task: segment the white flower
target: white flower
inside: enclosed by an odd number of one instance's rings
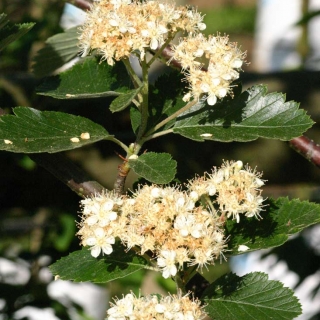
[[[199,320],[204,319],[206,315],[203,311],[200,301],[190,298],[188,295],[182,296],[180,292],[178,295],[173,295],[156,297],[155,295],[150,295],[142,297],[137,297],[132,294],[126,295],[123,299],[115,300],[115,303],[111,303],[112,307],[107,312],[108,317],[105,320],[132,320],[145,319],[190,320]]]
[[[160,252],[160,256],[157,259],[157,264],[162,270],[162,274],[164,278],[168,278],[171,276],[175,276],[177,272],[177,268],[175,264],[176,252],[172,250],[163,250]]]
[[[135,298],[132,294],[128,294],[122,299],[115,302],[114,306],[109,309],[108,309],[107,313],[109,316],[107,319],[111,320],[116,319],[125,319],[133,315],[134,302]]]
[[[185,237],[189,235],[190,234],[195,238],[200,238],[202,234],[203,225],[200,223],[196,223],[196,219],[194,215],[190,214],[186,216],[182,214],[180,214],[180,215],[176,217],[174,224],[174,228],[178,229],[181,235],[181,236]]]
[[[108,234],[105,232],[103,228],[97,227],[99,228],[94,229],[93,235],[85,240],[84,241],[86,245],[93,246],[89,249],[91,250],[91,254],[93,257],[97,257],[100,255],[101,251],[106,254],[108,255],[112,253],[113,249],[111,245],[115,243],[115,238],[111,235],[112,229],[109,230]]]

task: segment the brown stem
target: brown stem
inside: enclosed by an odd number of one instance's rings
[[[124,159],[123,163],[118,167],[118,174],[116,180],[114,184],[114,190],[116,193],[116,194],[120,195],[124,194],[124,190],[125,182],[130,170],[127,159]]]
[[[181,63],[174,59],[172,59],[174,52],[172,50],[170,44],[163,49],[163,50],[161,54],[161,57],[167,61],[170,60],[170,66],[181,70]]]
[[[73,1],[74,5],[83,10],[90,10],[92,2],[91,1],[81,0],[75,0]]]
[[[105,188],[96,181],[94,181],[82,170],[60,153],[51,154],[45,153],[39,154],[32,154],[28,156],[38,164],[43,167],[65,184],[73,191],[83,198],[96,194],[101,193]]]
[[[316,166],[320,168],[320,145],[316,144],[315,142],[304,136],[300,136],[302,137],[295,138],[290,141],[289,144],[293,149],[299,153],[305,158],[315,165]]]

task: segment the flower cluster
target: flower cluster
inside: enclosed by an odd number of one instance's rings
[[[243,164],[240,160],[235,162],[225,162],[220,169],[215,168],[212,173],[195,179],[189,183],[189,189],[193,191],[192,195],[194,199],[198,199],[205,195],[214,196],[214,200],[213,203],[217,205],[220,212],[228,217],[231,217],[238,222],[240,221],[240,215],[243,214],[247,217],[252,217],[261,218],[259,214],[263,207],[262,203],[264,199],[261,195],[261,191],[259,188],[264,185],[264,181],[260,178],[262,174],[250,169],[247,165],[244,169]]]
[[[248,217],[260,217],[259,213],[262,209],[262,199],[259,188],[265,183],[260,179],[261,175],[248,167],[244,168],[241,161],[235,162],[225,162],[222,167],[203,177],[198,177],[188,183],[186,191],[178,187],[166,187],[154,185],[148,185],[140,186],[137,191],[130,196],[119,197],[114,192],[108,192],[82,201],[83,209],[82,221],[79,223],[80,229],[78,233],[84,246],[90,246],[92,256],[96,257],[102,252],[109,255],[112,251],[112,245],[117,237],[129,249],[133,248],[142,255],[146,253],[156,257],[157,266],[164,278],[175,276],[178,270],[182,270],[187,266],[197,265],[200,269],[208,264],[213,264],[216,259],[222,255],[226,245],[223,228],[224,220],[222,216],[231,217],[239,222],[241,213]]]
[[[195,100],[205,97],[209,105],[214,105],[220,99],[226,96],[231,90],[231,82],[239,78],[239,73],[246,54],[241,52],[236,43],[231,43],[226,36],[211,36],[207,38],[200,32],[207,27],[203,22],[203,16],[194,9],[182,6],[176,7],[173,3],[161,2],[150,0],[143,1],[135,0],[101,0],[95,2],[87,15],[86,21],[82,27],[82,33],[79,38],[79,44],[84,56],[92,49],[96,50],[109,65],[113,65],[115,60],[127,59],[133,53],[143,60],[147,50],[156,50],[167,44],[181,31],[188,35],[177,45],[172,47],[173,55],[169,62],[173,59],[179,62],[191,90],[183,97],[184,101],[189,101],[192,96]]]
[[[82,33],[79,39],[83,54],[84,56],[92,49],[96,49],[103,57],[109,65],[114,65],[114,60],[127,59],[132,52],[139,52],[140,59],[143,60],[147,48],[154,50],[163,45],[167,39],[173,39],[176,33],[182,30],[189,33],[193,33],[205,29],[205,25],[202,21],[203,17],[196,11],[183,6],[177,7],[171,3],[163,3],[156,1],[122,0],[101,0],[95,2],[87,15],[86,21],[82,27]]]
[[[173,187],[161,187],[153,185],[149,186],[145,185],[136,192],[128,207],[124,204],[122,215],[127,216],[130,226],[121,238],[128,248],[135,246],[141,248],[141,254],[150,251],[156,254],[157,258],[157,264],[165,278],[175,275],[179,269],[183,269],[185,262],[189,265],[198,265],[201,269],[204,264],[211,263],[217,259],[225,246],[223,231],[218,215],[214,212],[201,206],[197,206],[188,193]]]
[[[111,245],[115,243],[116,234],[113,226],[117,226],[118,217],[121,212],[120,209],[123,204],[123,199],[119,197],[113,192],[109,192],[97,195],[93,198],[89,198],[82,200],[83,210],[82,220],[80,224],[81,227],[78,233],[82,240],[82,245],[91,247],[91,256],[97,257],[100,255],[101,251],[106,254],[111,254],[113,250]]]
[[[230,84],[239,77],[239,72],[246,54],[242,53],[235,43],[229,42],[228,37],[216,36],[210,36],[207,38],[201,34],[192,34],[185,38],[177,45],[173,47],[174,53],[172,58],[178,61],[182,67],[187,80],[190,86],[190,91],[184,97],[184,101],[189,101],[192,96],[196,99],[206,95],[208,105],[213,105],[220,99],[226,96],[230,90]]]
[[[108,316],[106,319],[110,320],[121,319],[154,319],[158,320],[173,319],[178,319],[199,320],[204,318],[205,314],[202,310],[199,300],[192,300],[187,296],[175,295],[159,298],[155,295],[151,295],[143,297],[136,297],[132,292],[121,299],[115,301],[115,303],[111,303],[112,307],[107,312]]]

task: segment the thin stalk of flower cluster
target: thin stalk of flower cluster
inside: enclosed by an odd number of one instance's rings
[[[183,296],[187,294],[187,292],[185,288],[185,283],[183,279],[182,281],[182,276],[181,272],[177,272],[177,273],[174,277],[175,285],[176,283],[177,292],[181,292]]]
[[[215,210],[211,200],[210,201],[210,197],[206,194],[203,194],[200,199],[201,204],[205,207],[209,206],[213,213],[214,211],[215,213]]]
[[[145,135],[146,137],[149,136],[156,131],[172,120],[176,118],[180,115],[194,106],[198,101],[194,100],[190,102],[185,106],[174,113],[170,116],[165,119],[159,123],[154,127],[149,130]]]
[[[126,153],[131,155],[129,148],[123,143],[119,140],[114,137],[109,137],[106,139],[104,140],[109,140],[115,143],[121,147]]]
[[[166,130],[159,132],[149,135],[145,138],[141,139],[143,143],[150,140],[157,138],[164,135],[169,134],[173,132],[173,129],[169,129],[167,130]]]
[[[129,59],[122,59],[123,62],[126,68],[133,83],[135,88],[138,88],[142,86],[143,84],[138,76],[132,67],[130,62]]]
[[[141,111],[141,122],[137,136],[136,142],[137,141],[138,141],[142,138],[145,133],[147,126],[147,120],[149,116],[149,112],[148,110],[149,106],[148,101],[149,90],[148,75],[149,65],[146,63],[144,59],[142,62],[141,60],[142,72],[142,80],[143,86],[140,92],[142,96],[141,108],[140,113]]]
[[[150,60],[149,62],[148,60],[148,66],[151,66],[153,62],[157,59],[162,55],[162,51],[168,46],[173,39],[175,37],[172,35],[170,36],[169,36],[165,42],[161,47],[156,50],[153,56]]]

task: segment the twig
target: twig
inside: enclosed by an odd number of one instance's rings
[[[290,141],[289,142],[290,147],[291,147],[305,158],[316,166],[320,168],[320,145],[316,144],[316,143],[305,136],[300,136],[302,137],[295,138]]]
[[[74,5],[83,10],[90,10],[91,6],[91,1],[81,0],[74,0]]]
[[[123,163],[118,167],[118,174],[116,180],[114,184],[114,190],[118,196],[124,194],[124,188],[126,179],[130,170],[127,159],[125,159]]]
[[[43,167],[65,184],[73,191],[83,198],[96,194],[101,193],[105,188],[96,181],[94,181],[82,170],[60,153],[52,154],[44,153],[39,154],[32,154],[28,156],[38,164]]]

